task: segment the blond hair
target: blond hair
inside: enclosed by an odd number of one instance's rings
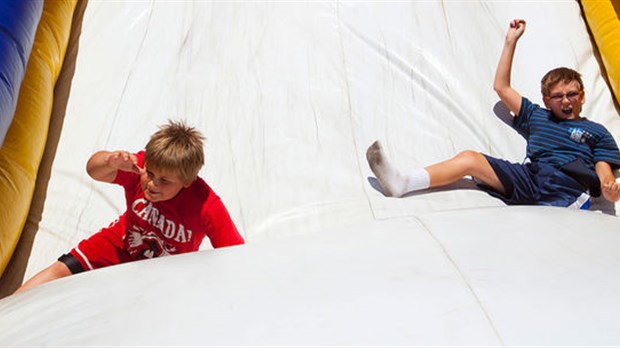
[[[176,172],[184,183],[189,183],[197,177],[198,173],[204,164],[204,155],[203,146],[204,136],[196,129],[188,126],[182,121],[176,122],[169,119],[168,124],[160,126],[158,131],[152,135],[145,149],[145,161],[149,167],[160,170],[166,170]]]
[[[573,81],[577,82],[579,86],[579,91],[583,91],[584,85],[580,73],[572,69],[564,67],[560,67],[554,69],[550,71],[544,75],[541,81],[541,92],[543,96],[550,96],[550,91],[557,83],[561,81],[565,83],[569,83]]]

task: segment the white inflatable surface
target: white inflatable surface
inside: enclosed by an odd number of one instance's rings
[[[437,190],[400,199],[386,198],[374,188],[364,151],[376,138],[382,141],[390,157],[402,167],[418,167],[449,158],[461,150],[472,149],[518,162],[525,156],[525,141],[494,114],[493,77],[509,21],[515,17],[528,19],[527,31],[519,43],[513,71],[513,85],[524,95],[540,103],[539,80],[546,71],[561,65],[582,71],[587,97],[583,115],[606,125],[616,137],[620,134],[620,122],[598,64],[577,2],[478,2],[474,1],[412,2],[92,2],[87,4],[62,132],[50,176],[45,203],[25,274],[27,279],[120,214],[125,204],[121,188],[92,181],[83,170],[88,157],[98,149],[139,151],[158,126],[170,118],[186,120],[207,135],[207,165],[201,173],[222,198],[247,241],[245,246],[200,252],[107,268],[56,281],[0,301],[0,345],[461,345],[620,345],[620,333],[615,327],[620,287],[620,225],[616,206],[597,201],[592,211],[537,207],[511,207],[463,182],[461,190]]]

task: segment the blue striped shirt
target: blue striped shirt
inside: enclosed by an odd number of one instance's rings
[[[602,125],[582,117],[575,120],[564,120],[554,117],[550,110],[545,109],[523,97],[521,109],[518,116],[514,119],[513,126],[527,141],[527,155],[532,161],[546,163],[558,168],[567,163],[571,162],[579,157],[583,159],[590,169],[594,170],[595,163],[602,161],[606,162],[614,168],[620,168],[620,153],[614,139],[606,128]]]

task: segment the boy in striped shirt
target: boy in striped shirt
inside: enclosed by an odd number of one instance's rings
[[[580,116],[585,99],[581,75],[572,69],[562,68],[553,69],[544,76],[541,82],[541,90],[546,109],[534,104],[511,87],[511,76],[512,62],[517,42],[525,30],[526,24],[524,20],[516,19],[511,21],[495,76],[494,89],[502,101],[515,116],[513,126],[527,141],[527,161],[522,164],[513,163],[473,151],[465,151],[446,161],[403,174],[388,161],[379,142],[372,143],[367,152],[367,159],[386,196],[399,197],[409,192],[451,184],[467,175],[472,176],[484,190],[510,204],[524,204],[580,207],[585,209],[589,204],[589,196],[601,196],[611,202],[620,200],[620,187],[611,171],[620,167],[620,154],[615,141],[605,127]]]

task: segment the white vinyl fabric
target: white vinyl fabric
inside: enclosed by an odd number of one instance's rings
[[[549,70],[560,65],[575,68],[583,74],[587,101],[582,115],[605,125],[618,138],[620,122],[576,1],[525,2],[511,1],[311,2],[89,1],[84,14],[76,64],[61,135],[48,186],[44,208],[25,275],[28,279],[75,245],[116,218],[125,208],[121,188],[92,181],[85,172],[86,161],[97,149],[140,151],[154,131],[168,119],[183,119],[206,134],[206,166],[200,173],[222,198],[248,244],[214,251],[206,241],[201,252],[118,266],[70,277],[0,300],[0,345],[333,345],[460,345],[514,346],[620,345],[620,332],[615,327],[620,289],[620,232],[616,206],[596,200],[591,211],[537,207],[509,207],[464,181],[458,190],[436,190],[399,199],[385,197],[376,190],[365,157],[366,147],[379,138],[391,159],[402,168],[421,167],[471,149],[520,163],[525,157],[525,141],[498,117],[492,82],[510,19],[523,18],[529,22],[515,54],[512,85],[536,103],[541,103],[539,80]]]

